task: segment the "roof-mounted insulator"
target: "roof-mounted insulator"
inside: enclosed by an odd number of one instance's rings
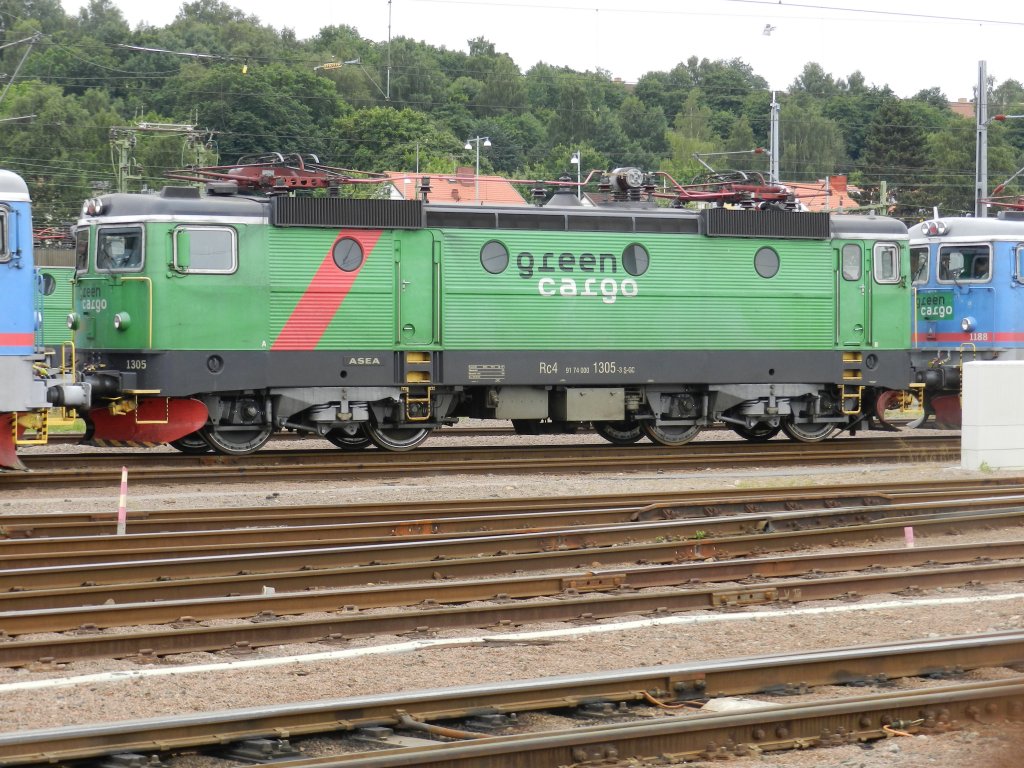
[[[239,188],[237,182],[231,181],[213,181],[207,183],[207,193],[210,195],[224,196],[237,195]]]

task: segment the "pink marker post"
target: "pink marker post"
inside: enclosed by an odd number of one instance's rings
[[[117,535],[124,535],[126,532],[126,508],[127,486],[127,468],[123,465],[122,471],[118,512],[117,519]]]
[[[912,526],[904,526],[905,544],[906,548],[914,548],[915,545],[914,540],[914,530]]]

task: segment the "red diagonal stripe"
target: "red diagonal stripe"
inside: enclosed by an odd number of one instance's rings
[[[315,348],[349,292],[356,278],[368,259],[381,235],[381,231],[352,230],[340,232],[272,346],[272,350],[310,350]],[[363,261],[359,268],[351,272],[344,272],[335,265],[332,254],[337,241],[347,237],[357,241],[363,249]]]

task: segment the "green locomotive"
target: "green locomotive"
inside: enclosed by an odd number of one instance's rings
[[[607,440],[625,445],[646,436],[662,445],[684,445],[703,428],[722,422],[750,440],[765,440],[781,430],[795,440],[812,441],[872,423],[883,392],[904,389],[910,380],[910,294],[906,227],[890,218],[798,212],[771,207],[686,209],[657,207],[634,196],[590,207],[555,193],[546,205],[493,207],[430,203],[426,187],[418,199],[370,199],[302,194],[241,195],[236,184],[217,182],[206,191],[170,186],[157,195],[114,194],[86,202],[79,224],[72,327],[83,390],[51,390],[51,401],[79,408],[98,443],[171,443],[185,451],[251,452],[281,428],[325,436],[341,448],[409,449],[460,417],[510,419],[521,432],[560,431],[590,423]]]

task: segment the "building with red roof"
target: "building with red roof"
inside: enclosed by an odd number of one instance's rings
[[[392,186],[392,199],[415,199],[419,197],[423,178],[429,179],[430,189],[428,200],[433,203],[480,205],[486,204],[497,205],[527,205],[526,201],[509,180],[496,176],[476,176],[474,167],[457,167],[455,174],[435,174],[404,172],[387,172]]]
[[[813,182],[781,182],[784,186],[791,190],[797,199],[807,210],[814,211],[847,212],[859,210],[860,206],[851,196],[851,190],[857,190],[848,186],[848,179],[846,175],[835,175]]]

